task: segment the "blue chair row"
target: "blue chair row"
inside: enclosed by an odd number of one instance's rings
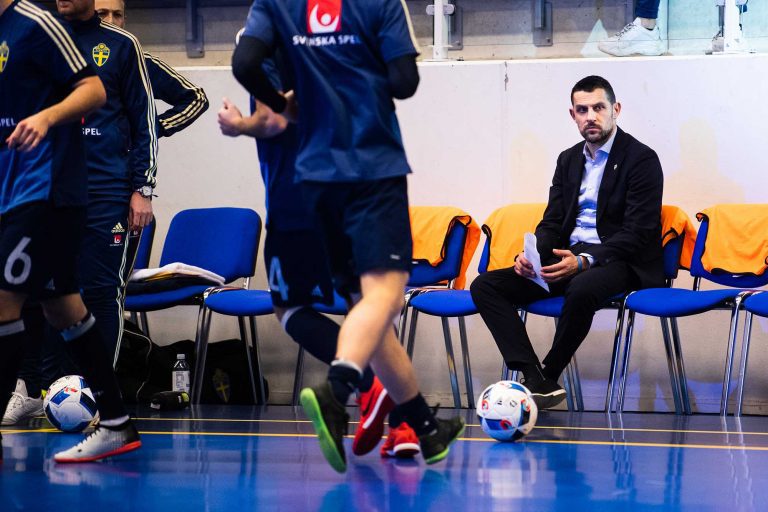
[[[730,310],[731,317],[726,347],[726,354],[720,406],[720,415],[727,414],[739,317],[744,300],[753,293],[753,289],[768,285],[768,271],[762,275],[719,273],[707,272],[702,262],[709,231],[709,220],[703,216],[696,240],[691,263],[690,273],[694,278],[693,290],[673,288],[644,289],[630,294],[626,301],[626,309],[628,313],[627,328],[622,365],[619,381],[618,411],[624,411],[625,389],[634,331],[636,313],[661,318],[665,340],[671,338],[671,346],[667,341],[667,353],[670,364],[670,374],[674,374],[673,383],[676,404],[681,401],[685,414],[692,414],[682,354],[677,318],[699,314],[715,310]],[[702,279],[727,288],[701,291],[700,286]],[[741,414],[741,395],[744,389],[740,389],[736,414]],[[742,379],[746,368],[746,354],[742,359]],[[730,205],[722,205],[715,208],[728,208]],[[748,343],[743,349],[748,349]]]

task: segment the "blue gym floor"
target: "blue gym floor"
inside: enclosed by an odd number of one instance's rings
[[[2,428],[5,461],[0,467],[0,511],[33,510],[64,512],[74,511],[141,512],[301,510],[403,510],[586,511],[619,510],[768,511],[768,417],[722,418],[715,416],[676,417],[672,415],[541,412],[536,429],[520,444],[501,444],[486,438],[471,411],[463,411],[470,425],[444,462],[428,467],[421,461],[381,460],[377,451],[363,457],[350,456],[348,473],[339,476],[326,464],[302,412],[291,407],[201,407],[186,411],[158,414],[146,407],[136,411],[143,442],[142,449],[110,461],[77,465],[53,464],[52,453],[76,443],[81,435],[56,433],[40,419],[37,426]]]

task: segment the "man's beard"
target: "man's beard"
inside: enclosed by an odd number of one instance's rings
[[[588,130],[592,128],[597,128],[593,125],[585,128],[581,133],[584,139],[588,142],[592,144],[597,144],[601,145],[608,141],[610,137],[613,130],[612,128],[607,130],[605,129],[601,129],[599,134],[595,135],[589,135]]]

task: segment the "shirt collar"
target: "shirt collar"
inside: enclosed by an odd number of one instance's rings
[[[597,159],[599,153],[603,153],[607,156],[609,155],[613,145],[616,135],[618,132],[618,126],[614,131],[614,132],[605,144],[604,144],[596,150],[595,159]],[[583,153],[586,158],[592,160],[592,159],[588,151],[586,141],[583,147]]]

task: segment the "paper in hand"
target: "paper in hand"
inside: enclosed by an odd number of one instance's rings
[[[531,264],[536,277],[528,278],[549,292],[549,285],[541,278],[540,274],[542,266],[541,263],[540,255],[537,248],[537,240],[535,234],[531,233],[526,233],[524,236],[524,256]]]

